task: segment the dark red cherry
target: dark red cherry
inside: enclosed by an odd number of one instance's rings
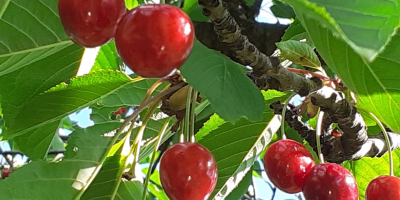
[[[378,177],[374,179],[368,184],[365,195],[365,199],[368,200],[400,200],[400,178],[392,176],[384,175]]]
[[[345,168],[339,165],[331,163],[317,164],[306,177],[303,190],[303,194],[307,200],[358,200],[358,191],[357,184],[353,175]]]
[[[217,169],[216,162],[211,152],[201,145],[196,143],[186,142],[176,144],[166,151],[162,157],[160,163],[160,179],[163,188],[168,197],[172,200],[206,200],[214,189],[217,179]]]
[[[121,108],[120,108],[116,111],[112,113],[114,116],[121,115],[125,114],[127,112],[127,108],[123,107]]]
[[[58,7],[60,18],[65,31],[71,40],[78,45],[85,47],[94,47],[102,45],[108,42],[114,37],[118,22],[126,11],[124,0],[59,0]]]
[[[313,168],[315,164],[311,154],[303,145],[295,141],[291,140],[279,140],[270,146],[264,156],[264,162],[265,170],[269,178],[274,185],[281,190],[288,193],[296,193],[301,191],[303,187],[304,183],[304,179],[307,174]]]
[[[2,174],[1,178],[2,176],[2,179],[4,179],[8,177],[12,172],[11,170],[3,170]]]
[[[187,15],[177,7],[165,4],[145,4],[137,7],[129,11],[121,20],[118,26],[115,38],[116,47],[121,58],[130,69],[140,76],[148,78],[161,78],[167,76],[175,69],[179,68],[185,61],[189,55],[192,49],[194,41],[194,29],[192,23]]]

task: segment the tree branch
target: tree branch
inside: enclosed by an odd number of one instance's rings
[[[210,18],[214,25],[214,30],[220,39],[233,53],[236,59],[234,60],[241,64],[250,66],[254,69],[249,75],[259,88],[265,90],[270,89],[268,84],[257,84],[260,83],[266,83],[265,79],[270,79],[266,76],[270,76],[279,82],[279,90],[283,91],[292,90],[301,95],[304,96],[318,89],[323,85],[316,84],[317,82],[309,80],[299,75],[293,73],[282,67],[278,59],[273,57],[268,57],[257,49],[257,47],[248,40],[247,36],[241,33],[241,29],[233,17],[231,16],[226,7],[226,3],[222,2],[222,0],[197,0],[202,9],[204,15]]]
[[[358,112],[351,114],[344,118],[350,119],[354,118],[354,124],[358,124],[352,129],[346,129],[347,132],[343,131],[343,135],[340,137],[336,137],[332,135],[332,127],[331,129],[332,121],[331,122],[332,116],[325,112],[326,116],[323,122],[323,134],[321,138],[321,149],[326,161],[334,163],[342,163],[347,160],[357,160],[363,157],[379,157],[383,155],[388,151],[383,134],[373,135],[368,136],[364,130],[367,128],[360,125],[360,117]],[[292,128],[300,134],[302,138],[306,140],[314,150],[317,153],[316,136],[316,131],[311,127],[302,121],[300,116],[290,109],[286,109],[285,120],[291,128]],[[391,143],[391,151],[400,148],[400,135],[393,132],[388,132]],[[279,102],[275,102],[270,105],[271,110],[272,108],[275,114],[281,114],[284,105]],[[350,136],[353,134],[358,136],[361,131],[362,133],[362,144],[358,141],[358,137]],[[338,123],[339,126],[345,127],[342,123]],[[351,118],[350,115],[356,116]],[[345,125],[350,123],[344,123]],[[347,139],[352,138],[354,139]]]

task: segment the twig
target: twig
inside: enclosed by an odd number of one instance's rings
[[[278,81],[280,85],[278,88],[282,91],[292,90],[302,96],[306,96],[311,92],[318,89],[323,85],[307,79],[297,74],[291,72],[281,66],[279,61],[280,60],[274,57],[268,57],[257,49],[257,47],[248,40],[247,36],[243,35],[239,26],[227,10],[225,3],[220,0],[197,0],[202,9],[204,15],[210,18],[214,25],[214,29],[221,41],[225,43],[235,54],[238,62],[243,65],[247,65],[253,67],[253,72],[249,76],[256,84],[261,89],[271,89],[269,88],[265,88],[266,84],[261,86],[256,83],[261,81],[257,79],[263,79],[267,76],[271,76]]]

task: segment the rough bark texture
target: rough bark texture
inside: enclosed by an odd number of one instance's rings
[[[250,41],[246,35],[242,34],[242,29],[236,21],[228,11],[226,3],[220,0],[199,0],[198,2],[202,9],[205,16],[209,17],[213,24],[214,31],[222,43],[221,48],[227,51],[220,51],[223,53],[230,52],[225,49],[229,49],[231,53],[228,53],[228,56],[238,63],[252,67],[253,71],[248,75],[259,88],[266,90],[271,88],[275,89],[279,88],[280,91],[292,90],[301,95],[305,95],[322,87],[315,82],[293,73],[282,67],[278,59],[273,57],[270,57],[263,53]],[[270,84],[267,84],[271,78],[275,80],[274,85],[270,88]]]
[[[262,0],[256,0],[253,6],[249,6],[241,0],[198,0],[204,15],[210,18],[212,23],[195,23],[198,39],[210,48],[218,50],[240,64],[252,67],[252,72],[248,73],[248,77],[262,90],[274,89],[281,91],[293,91],[302,96],[310,96],[311,102],[325,112],[323,123],[323,134],[321,140],[323,154],[328,162],[341,163],[347,160],[355,160],[365,157],[381,156],[389,150],[382,134],[371,136],[367,136],[367,128],[361,115],[349,101],[345,99],[344,94],[324,86],[319,78],[315,77],[308,79],[289,71],[282,66],[277,58],[268,56],[275,50],[275,45],[271,45],[271,41],[276,42],[281,38],[270,37],[266,32],[275,35],[281,35],[284,27],[280,25],[265,26],[261,23],[255,23],[254,18],[258,15]],[[293,111],[287,108],[285,121],[305,139],[316,150],[315,130],[300,120],[302,118]],[[400,147],[400,135],[390,131],[391,151]],[[276,114],[281,114],[283,105],[279,102],[270,105]],[[343,134],[338,136],[334,134],[333,124],[337,124]],[[262,36],[267,40],[257,44]],[[269,27],[276,28],[268,31]],[[260,36],[259,32],[265,34]]]
[[[326,160],[333,163],[342,163],[347,160],[357,160],[363,157],[379,157],[386,153],[388,150],[383,134],[373,135],[367,136],[367,128],[360,114],[352,105],[339,98],[342,102],[336,103],[341,106],[334,106],[334,109],[330,108],[325,111],[325,116],[323,122],[323,132],[321,138],[321,150]],[[296,112],[288,108],[285,114],[285,120],[289,126],[299,133],[313,148],[316,153],[317,151],[316,136],[316,131],[311,127],[303,122]],[[391,151],[400,148],[400,135],[393,132],[388,132],[391,143]],[[323,94],[318,98],[321,103],[328,105],[338,99],[335,97],[336,91],[331,96]],[[279,102],[275,102],[270,105],[271,110],[272,108],[275,114],[281,114],[284,105]],[[334,136],[332,133],[332,123],[337,123],[343,133],[340,137]],[[315,97],[323,93],[321,90],[320,92],[312,94]]]

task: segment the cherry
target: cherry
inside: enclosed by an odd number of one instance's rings
[[[170,200],[203,200],[207,199],[215,187],[217,179],[217,169],[216,162],[211,152],[201,145],[196,143],[186,142],[182,142],[174,145],[163,154],[160,163],[160,178],[162,186]]]
[[[365,199],[368,200],[376,200],[380,199],[391,200],[400,200],[400,178],[392,176],[384,175],[378,177],[374,179],[368,184],[365,195]]]
[[[102,45],[106,43],[114,37],[118,22],[126,11],[124,0],[59,0],[58,7],[60,18],[65,31],[71,40],[78,45],[85,47],[94,47]]]
[[[127,108],[123,107],[124,108],[120,108],[116,111],[112,113],[114,116],[121,115],[125,114],[127,112]]]
[[[354,177],[347,169],[339,165],[331,163],[317,164],[306,177],[303,189],[303,194],[307,200],[344,200],[342,199],[351,200],[358,200],[358,193],[357,184]]]
[[[2,179],[4,179],[8,177],[12,172],[11,170],[3,170],[2,175]]]
[[[123,17],[119,23],[115,37],[116,47],[121,58],[128,67],[140,76],[148,78],[161,78],[170,74],[173,70],[178,68],[182,65],[189,55],[192,49],[194,41],[194,28],[188,16],[177,7],[165,4],[143,4],[129,11]]]
[[[288,193],[296,193],[301,191],[303,187],[304,183],[304,179],[307,174],[311,171],[315,164],[311,154],[303,145],[295,141],[291,140],[279,140],[270,146],[264,156],[264,162],[265,170],[269,178],[274,185],[281,190]]]

